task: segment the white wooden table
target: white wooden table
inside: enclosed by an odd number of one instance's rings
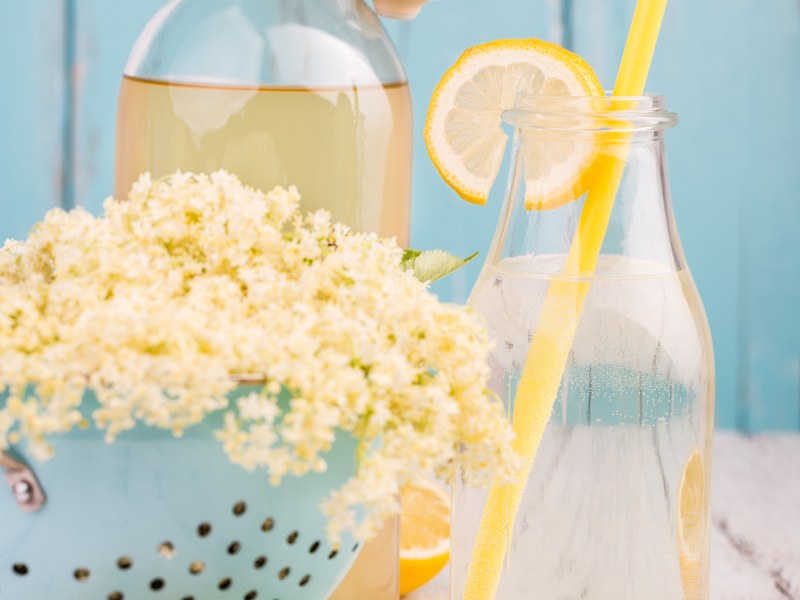
[[[800,435],[787,434],[758,436],[750,438],[735,433],[717,433],[715,440],[712,499],[711,600],[800,600]],[[424,588],[408,596],[404,600],[448,600],[446,571]]]

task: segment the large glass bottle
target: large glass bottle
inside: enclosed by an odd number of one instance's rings
[[[277,185],[297,185],[304,210],[324,208],[356,230],[378,232],[406,245],[408,238],[411,165],[411,102],[404,70],[375,13],[361,0],[171,0],[155,15],[137,40],[125,70],[119,105],[116,170],[116,195],[123,198],[141,172],[160,177],[179,169],[205,173],[223,168],[238,175],[247,184],[267,190]]]
[[[514,129],[512,168],[506,202],[490,254],[469,301],[485,318],[495,344],[491,355],[492,389],[505,400],[524,455],[520,488],[497,488],[490,495],[457,482],[453,489],[451,600],[704,600],[708,598],[709,498],[714,396],[713,351],[703,308],[684,258],[673,216],[666,173],[664,131],[676,117],[665,110],[662,97],[626,98],[625,100],[522,98],[504,120]],[[546,211],[526,209],[539,195],[536,182],[565,168],[574,157],[595,157],[595,166],[586,179],[590,192],[569,205]],[[610,218],[594,203],[593,188],[611,189]],[[587,234],[595,233],[601,222],[601,251],[592,258]],[[538,359],[531,365],[529,355],[535,346]],[[594,219],[595,232],[581,228]],[[567,257],[581,256],[578,268]],[[609,186],[621,172],[619,188]]]
[[[267,191],[277,185],[297,185],[303,210],[328,209],[335,220],[345,222],[356,230],[376,232],[406,246],[409,238],[412,120],[409,89],[402,65],[378,18],[363,0],[170,0],[146,25],[130,54],[121,86],[117,128],[116,197],[125,197],[132,183],[145,171],[158,178],[178,170],[210,173],[223,168],[239,176],[247,184]],[[398,521],[394,519],[377,538],[366,544],[350,574],[333,597],[337,600],[395,600],[398,595]],[[375,8],[388,16],[411,19],[426,0],[378,0]]]

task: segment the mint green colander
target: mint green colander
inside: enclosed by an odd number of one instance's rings
[[[215,414],[177,440],[169,432],[141,426],[106,445],[102,432],[90,428],[53,438],[55,457],[42,464],[32,462],[18,446],[1,462],[13,493],[0,491],[0,600],[322,600],[331,594],[354,560],[360,547],[348,536],[337,550],[330,546],[325,535],[326,519],[318,509],[323,498],[354,474],[356,440],[342,434],[326,457],[329,466],[325,473],[286,478],[279,487],[270,486],[265,471],[248,472],[230,462],[212,432],[222,427],[222,414]],[[40,488],[47,501],[35,511]],[[241,387],[232,398],[253,390]]]

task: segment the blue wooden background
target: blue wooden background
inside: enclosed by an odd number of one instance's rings
[[[666,93],[670,107],[681,115],[681,125],[668,134],[673,195],[682,241],[709,315],[716,347],[719,426],[745,430],[800,429],[800,62],[800,2],[796,0],[671,0],[648,88]],[[22,237],[49,207],[83,205],[95,211],[112,189],[116,97],[121,71],[136,35],[163,0],[0,0],[0,237]],[[606,87],[611,87],[635,0],[434,0],[413,23],[386,23],[406,64],[415,99],[416,147],[412,238],[415,247],[441,247],[462,255],[487,249],[499,208],[499,198],[482,208],[462,203],[441,181],[426,157],[419,132],[429,97],[440,76],[465,47],[495,38],[536,36],[559,42],[579,52],[595,67]],[[463,302],[478,271],[476,264],[435,288],[444,298]]]

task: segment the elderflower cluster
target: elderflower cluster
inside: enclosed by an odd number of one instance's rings
[[[127,201],[106,200],[102,219],[81,210],[49,212],[25,242],[7,242],[0,252],[0,389],[0,448],[25,439],[31,452],[41,460],[51,454],[46,437],[92,421],[110,441],[139,422],[180,433],[214,411],[224,411],[224,428],[216,434],[232,461],[248,469],[266,468],[274,485],[285,475],[325,470],[324,454],[345,431],[359,440],[357,469],[353,477],[328,496],[322,508],[330,518],[329,534],[334,541],[346,529],[365,539],[396,508],[397,493],[410,471],[427,471],[448,478],[457,453],[465,475],[479,485],[512,468],[511,435],[501,405],[486,394],[488,335],[468,309],[440,303],[412,273],[401,268],[402,251],[393,241],[351,231],[322,211],[301,215],[297,190],[277,188],[267,194],[242,186],[234,176],[221,171],[210,176],[181,173],[157,182],[143,175]],[[263,382],[261,390],[231,403],[227,397],[237,384],[234,374],[256,374]],[[91,413],[81,404],[90,390],[100,403]],[[279,406],[279,395],[292,398]]]

